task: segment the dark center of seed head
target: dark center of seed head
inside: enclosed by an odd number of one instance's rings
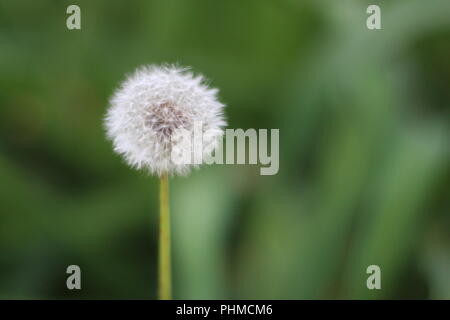
[[[157,106],[153,106],[147,118],[147,125],[153,130],[162,138],[170,137],[176,129],[186,127],[188,123],[188,118],[184,115],[182,110],[174,104],[170,102],[165,102]]]

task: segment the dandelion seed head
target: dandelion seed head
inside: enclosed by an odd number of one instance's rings
[[[223,135],[223,128],[226,124],[223,114],[224,105],[218,101],[217,94],[218,90],[207,86],[203,77],[191,73],[188,68],[182,68],[174,66],[157,66],[152,65],[139,68],[125,80],[112,96],[104,122],[108,138],[112,141],[115,151],[124,157],[125,161],[131,166],[138,169],[147,169],[151,174],[161,175],[165,173],[185,175],[196,165],[175,163],[171,158],[172,151],[178,142],[174,137],[175,131],[181,129],[193,133],[195,123],[201,123],[203,132],[209,132],[203,136],[202,155],[209,155],[219,142],[219,138]]]

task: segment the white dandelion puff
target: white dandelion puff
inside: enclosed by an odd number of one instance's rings
[[[218,90],[207,86],[202,76],[195,76],[186,68],[181,68],[173,66],[155,66],[151,65],[139,68],[125,80],[110,100],[110,105],[105,118],[105,125],[108,137],[112,141],[115,151],[123,156],[127,163],[131,166],[138,169],[146,169],[152,173],[160,176],[164,174],[187,174],[194,164],[174,162],[171,158],[172,151],[177,147],[178,140],[174,137],[177,130],[193,133],[194,125],[200,123],[204,134],[202,144],[202,155],[210,154],[218,144],[220,138],[223,134],[223,128],[226,124],[223,114],[224,105],[218,101],[217,94]]]

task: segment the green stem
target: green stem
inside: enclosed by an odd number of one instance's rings
[[[169,199],[169,183],[167,174],[163,174],[160,178],[160,215],[159,246],[159,291],[158,295],[160,300],[171,300],[171,261],[170,226]]]

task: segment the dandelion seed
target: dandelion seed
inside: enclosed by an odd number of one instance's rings
[[[192,164],[176,163],[171,159],[171,151],[180,143],[173,137],[175,130],[183,129],[189,132],[193,131],[194,123],[201,123],[204,133],[207,129],[209,134],[203,136],[203,155],[210,154],[217,145],[219,139],[223,134],[223,128],[225,124],[223,113],[224,105],[217,100],[217,89],[212,89],[207,86],[202,76],[195,76],[186,68],[181,68],[173,66],[155,66],[151,65],[139,68],[132,75],[127,78],[113,96],[105,120],[105,125],[108,137],[112,140],[116,152],[122,155],[130,166],[139,169],[146,169],[152,173],[160,176],[166,173],[185,175],[191,170]]]

